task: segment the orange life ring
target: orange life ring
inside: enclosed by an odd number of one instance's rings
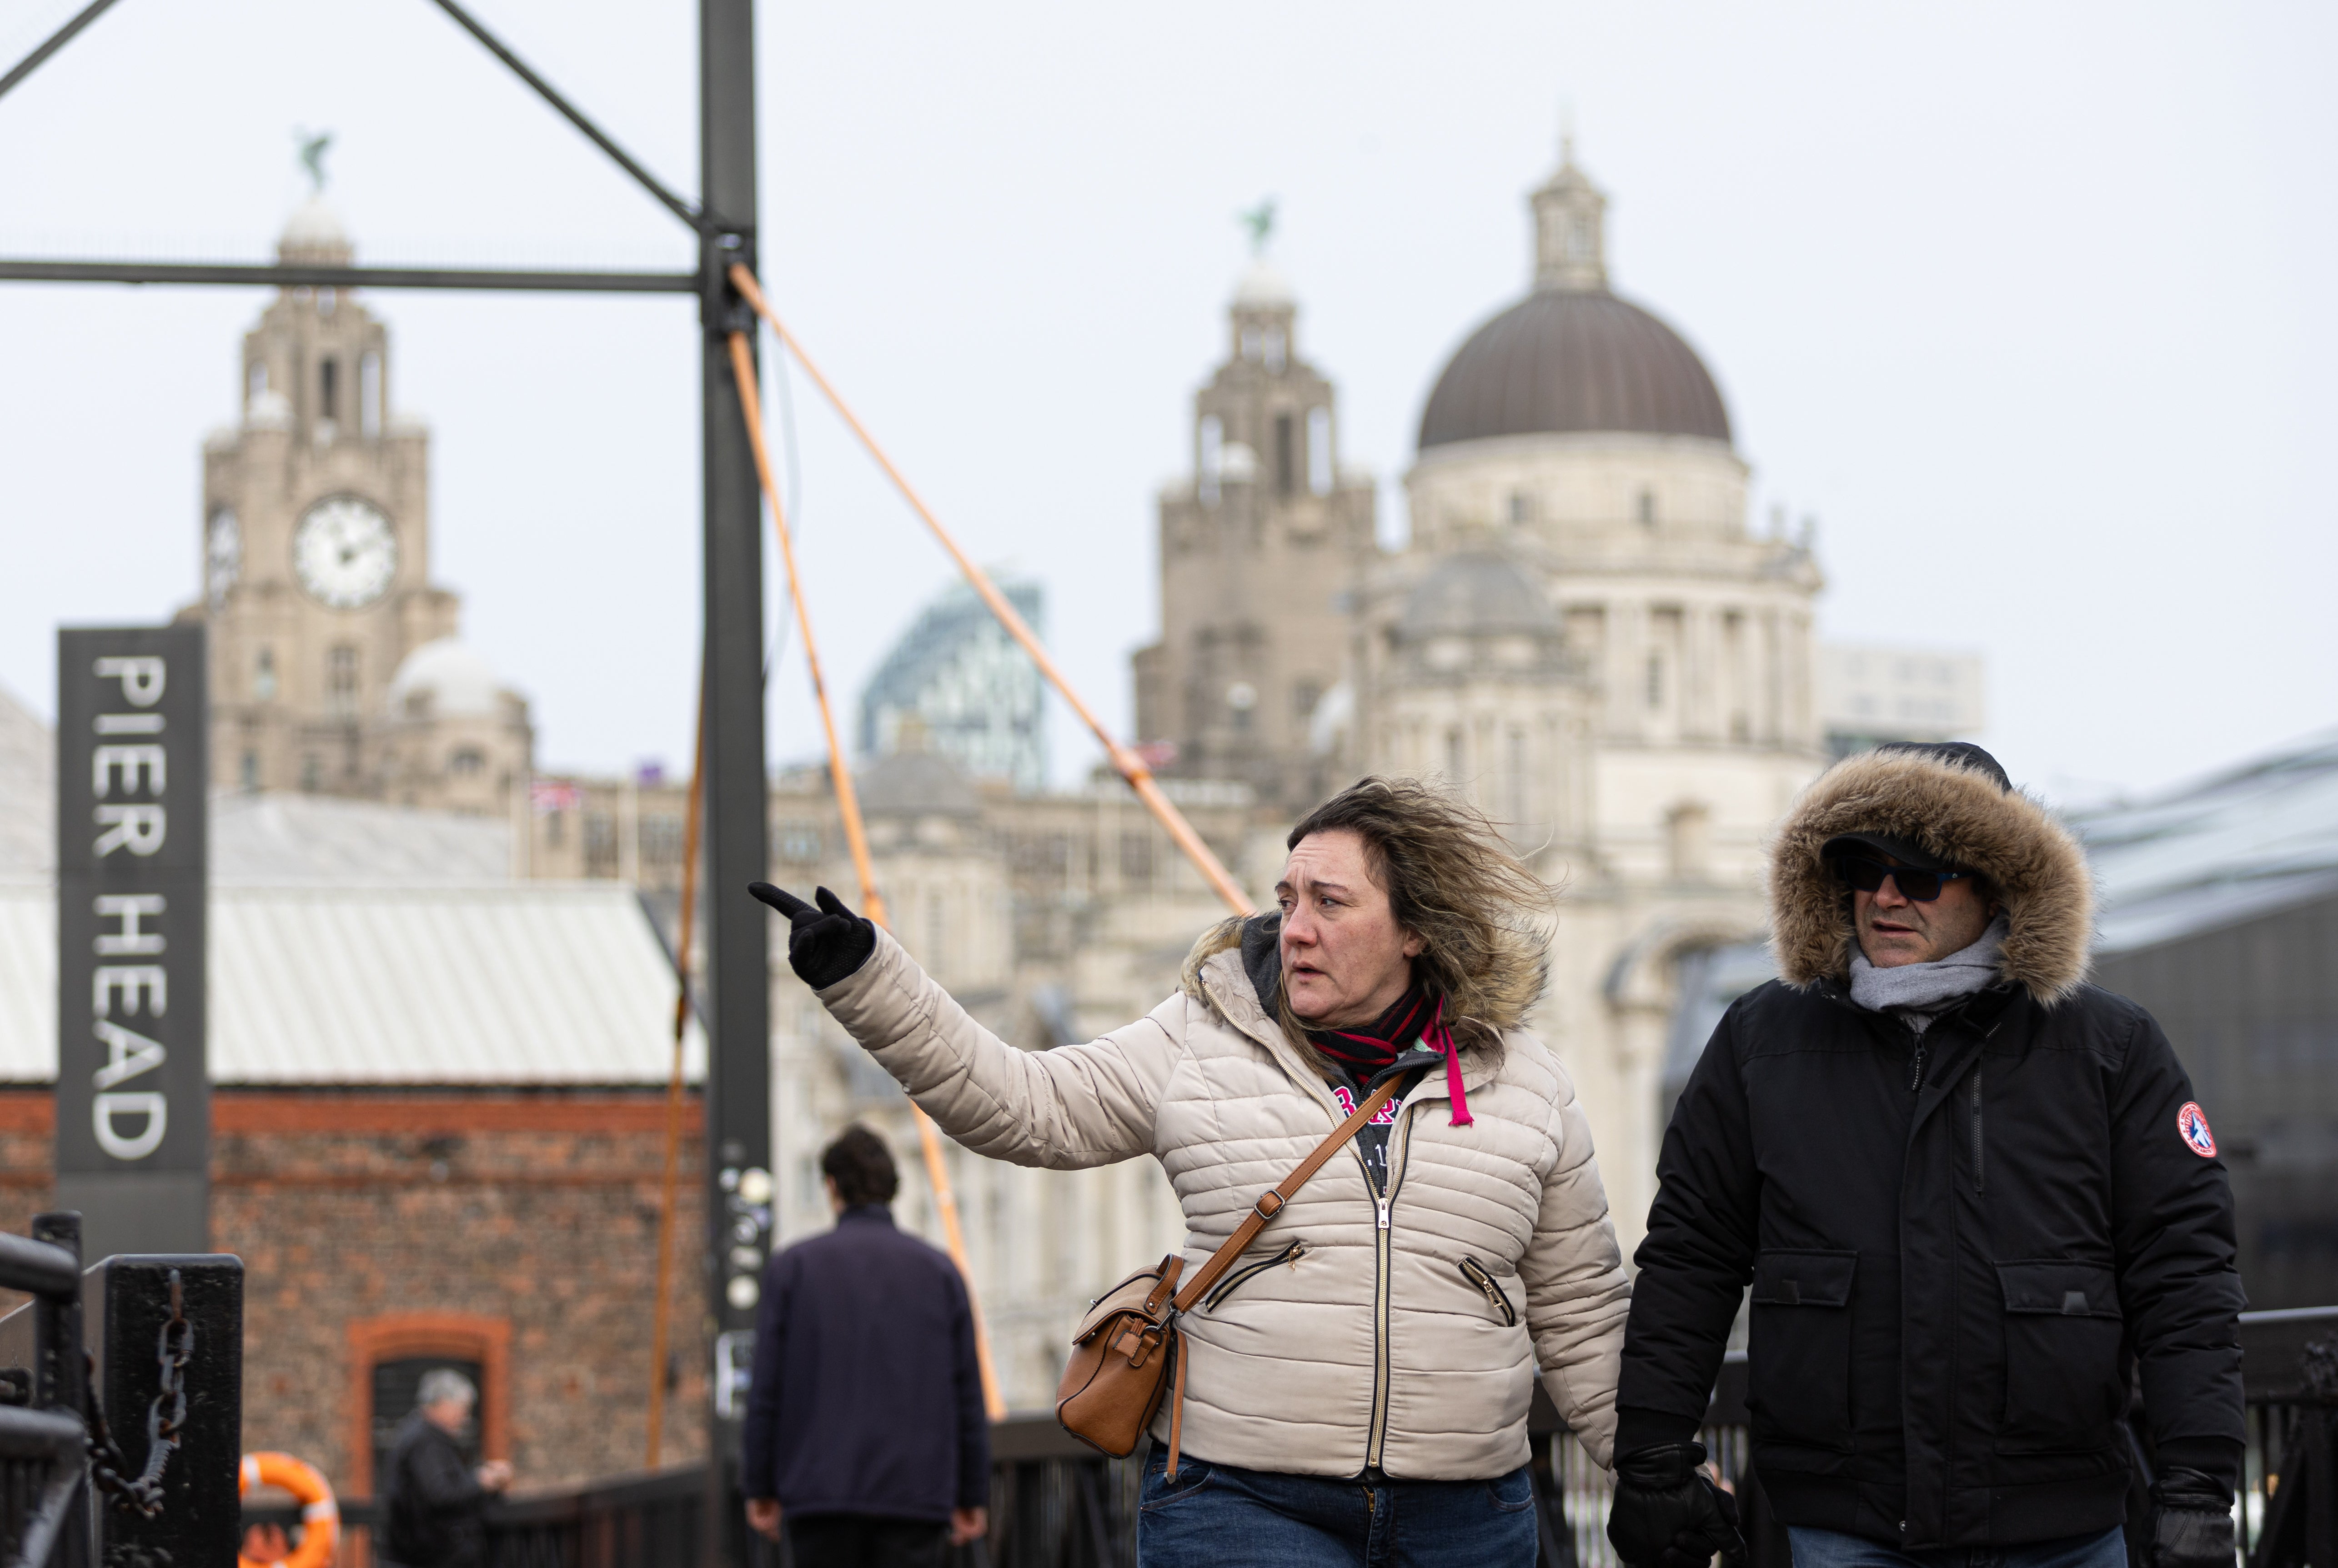
[[[260,1485],[275,1485],[290,1492],[302,1504],[303,1538],[290,1555],[272,1564],[238,1554],[239,1568],[326,1568],[332,1563],[338,1544],[339,1515],[332,1489],[321,1473],[304,1461],[281,1452],[266,1451],[244,1455],[240,1468],[240,1496]]]

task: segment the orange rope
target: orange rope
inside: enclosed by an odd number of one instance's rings
[[[878,888],[853,782],[832,716],[783,509],[773,479],[762,434],[758,384],[748,337],[735,330],[728,336],[732,361],[757,472],[778,534],[796,618],[825,732],[837,798],[867,916],[889,930],[884,903]],[[943,1227],[947,1248],[965,1279],[974,1321],[977,1353],[987,1409],[993,1421],[1003,1419],[1007,1411],[997,1387],[953,1192],[937,1131],[925,1112],[911,1102],[927,1171]]]
[[[1194,828],[1161,789],[1145,763],[1108,731],[1102,721],[1076,691],[1021,616],[956,542],[769,306],[752,275],[742,265],[733,264],[729,274],[735,288],[779,337],[945,548],[976,592],[1103,745],[1115,767],[1217,893],[1237,914],[1252,913],[1251,901]]]
[[[699,852],[702,817],[705,707],[702,691],[690,787],[686,803],[676,965],[679,981],[673,1020],[671,1066],[667,1097],[653,1312],[651,1389],[648,1406],[647,1467],[653,1469],[661,1463],[671,1310],[671,1284],[678,1203],[678,1166],[684,1099],[684,1044],[690,1003],[688,980],[694,932]]]

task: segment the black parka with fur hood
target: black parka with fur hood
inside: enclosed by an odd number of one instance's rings
[[[2232,1478],[2244,1436],[2233,1214],[2226,1176],[2186,1076],[2166,1038],[2143,1008],[2084,983],[2092,927],[2084,856],[2039,805],[1982,774],[1919,753],[1871,753],[1840,763],[1810,788],[1773,848],[1773,941],[1783,977],[1742,996],[1724,1015],[1679,1102],[1661,1149],[1658,1192],[1641,1248],[1621,1374],[1617,1452],[1689,1436],[1704,1413],[1743,1292],[1750,1284],[1754,1465],[1781,1519],[1911,1547],[2012,1545],[2104,1530],[2123,1521],[2130,1458],[2120,1422],[2136,1371],[2159,1460]],[[1919,1037],[1896,1017],[1859,1007],[1848,996],[1849,900],[1819,851],[1837,833],[1865,830],[1902,838],[1987,877],[2009,921],[1999,984],[1953,1006]]]

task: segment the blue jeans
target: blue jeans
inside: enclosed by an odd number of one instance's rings
[[[1182,1454],[1175,1484],[1165,1481],[1165,1448],[1155,1446],[1144,1473],[1137,1536],[1137,1568],[1533,1568],[1537,1557],[1537,1534],[1532,1479],[1526,1466],[1487,1481],[1436,1482],[1346,1479],[1245,1470]]]
[[[2116,1526],[2101,1533],[2003,1547],[1936,1548],[1906,1552],[1859,1536],[1821,1529],[1789,1526],[1794,1568],[2129,1568],[2123,1530]]]

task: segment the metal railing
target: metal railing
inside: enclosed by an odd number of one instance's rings
[[[2244,1563],[2253,1568],[2338,1568],[2338,1306],[2243,1314],[2242,1328],[2248,1441],[2238,1513]]]
[[[241,1414],[241,1265],[229,1256],[113,1257],[83,1269],[78,1214],[37,1215],[30,1239],[0,1232],[0,1286],[30,1294],[32,1300],[0,1318],[0,1561],[9,1568],[91,1568],[92,1563],[221,1563],[233,1558]]]
[[[0,1553],[11,1568],[44,1568],[50,1564],[79,1564],[88,1558],[84,1495],[86,1430],[83,1414],[85,1383],[82,1368],[80,1269],[77,1225],[44,1224],[54,1216],[35,1222],[37,1240],[0,1232],[0,1286],[28,1293],[34,1299],[10,1317],[24,1319],[15,1343],[0,1344],[13,1364],[0,1378],[6,1403],[0,1406]]]
[[[2242,1328],[2249,1429],[2248,1460],[2237,1505],[2240,1568],[2338,1568],[2338,1308],[2244,1315]],[[953,1568],[1125,1568],[1134,1563],[1142,1458],[1106,1460],[1071,1438],[1047,1416],[1024,1416],[994,1426],[989,1536],[955,1554]],[[513,1497],[495,1504],[487,1517],[488,1568],[660,1568],[700,1561],[706,1477],[702,1465]],[[1618,1568],[1604,1531],[1611,1486],[1537,1392],[1529,1425],[1541,1540],[1538,1568]],[[1738,1502],[1749,1549],[1746,1568],[1791,1568],[1791,1551],[1752,1465],[1745,1356],[1734,1351],[1725,1360],[1702,1439]],[[342,1507],[345,1534],[363,1542],[378,1518],[378,1504],[354,1500]],[[786,1553],[754,1542],[751,1568],[787,1568]],[[244,1518],[294,1524],[295,1511],[253,1509]],[[2147,1523],[2142,1480],[2138,1479],[2130,1533]]]
[[[496,1500],[486,1508],[486,1568],[686,1568],[702,1561],[702,1533],[707,1499],[704,1465],[685,1465],[662,1471],[603,1479],[570,1487],[535,1490]],[[386,1508],[379,1499],[347,1499],[339,1503],[341,1545],[336,1561],[345,1568],[381,1563],[380,1536]],[[273,1524],[297,1544],[302,1524],[299,1505],[264,1504],[243,1508],[243,1527]]]

